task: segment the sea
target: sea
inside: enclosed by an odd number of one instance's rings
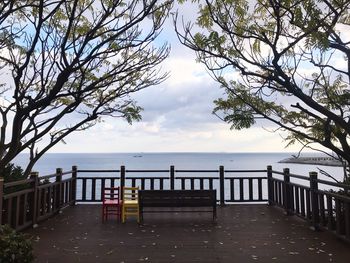
[[[221,165],[227,170],[264,170],[270,164],[274,170],[283,172],[283,168],[290,168],[290,173],[301,175],[308,176],[309,172],[314,171],[319,172],[320,168],[339,180],[343,179],[343,169],[340,167],[334,167],[318,165],[279,163],[282,160],[291,157],[296,153],[285,152],[275,153],[225,153],[183,152],[162,152],[153,153],[138,152],[136,153],[46,153],[34,166],[33,171],[37,171],[42,176],[55,173],[56,168],[61,168],[65,171],[69,171],[75,164],[79,169],[86,170],[118,170],[123,165],[128,170],[168,170],[171,165],[174,165],[176,170],[218,170]],[[18,155],[14,162],[16,165],[25,166],[29,157],[26,153]],[[301,156],[307,157],[310,156],[320,156],[320,153],[306,153]],[[328,178],[319,173],[319,179],[326,179]]]

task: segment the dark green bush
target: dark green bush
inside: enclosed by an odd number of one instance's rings
[[[10,163],[5,166],[5,169],[0,172],[0,176],[4,177],[4,182],[6,183],[21,180],[27,179],[28,178],[24,175],[23,170],[20,166],[15,166],[14,164]],[[7,194],[13,192],[22,190],[27,188],[31,186],[28,184],[22,184],[22,185],[11,187],[5,189],[5,194]]]
[[[16,166],[12,163],[10,163],[6,165],[3,171],[1,171],[1,176],[4,177],[4,182],[11,182],[26,179],[26,176],[24,176],[23,171],[23,170],[20,166]]]
[[[33,254],[33,250],[31,242],[25,235],[17,232],[7,225],[0,225],[0,263],[24,263],[33,262],[34,258]]]

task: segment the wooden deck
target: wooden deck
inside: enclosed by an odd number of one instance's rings
[[[311,231],[305,221],[293,216],[285,216],[282,210],[264,205],[229,205],[218,208],[218,218],[217,223],[213,225],[211,213],[147,213],[144,217],[144,225],[139,225],[132,219],[123,224],[111,219],[103,224],[101,220],[101,205],[78,205],[66,209],[60,214],[39,225],[36,229],[32,229],[25,231],[33,237],[36,262],[134,262],[243,262],[318,262],[349,262],[350,252],[350,245],[337,239],[332,233]]]

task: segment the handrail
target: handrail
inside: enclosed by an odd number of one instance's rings
[[[248,173],[253,172],[255,173],[260,172],[258,173],[262,172],[266,173],[268,171],[265,169],[263,170],[224,170],[226,174],[227,173]]]
[[[4,188],[6,188],[20,185],[25,184],[31,183],[34,182],[34,179],[29,178],[29,179],[20,180],[11,182],[4,183]]]
[[[89,170],[85,169],[80,169],[76,171],[79,173],[92,173],[96,172],[103,173],[117,173],[121,171],[119,170],[106,170],[96,169],[98,170],[88,169]]]
[[[175,172],[186,173],[190,172],[197,173],[217,173],[220,171],[218,170],[191,170],[185,169],[187,170],[175,170]]]
[[[169,170],[155,170],[149,169],[151,170],[125,170],[125,172],[130,173],[166,173],[171,171]]]

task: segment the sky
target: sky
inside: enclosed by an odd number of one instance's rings
[[[103,122],[86,131],[74,133],[65,139],[66,144],[61,143],[55,146],[50,152],[281,152],[285,151],[294,152],[299,150],[300,146],[285,148],[287,143],[283,141],[282,134],[272,132],[276,128],[267,123],[258,123],[252,128],[239,131],[230,129],[230,125],[224,122],[212,114],[215,99],[223,97],[224,92],[210,76],[203,65],[195,61],[195,53],[180,44],[176,36],[170,18],[165,24],[159,40],[167,40],[171,46],[171,52],[169,57],[162,65],[162,70],[170,72],[170,77],[163,83],[157,86],[150,87],[137,93],[133,97],[143,109],[141,121],[129,125],[125,120],[108,117],[103,119]],[[181,13],[188,17],[194,17],[195,14],[191,8],[184,8]]]

